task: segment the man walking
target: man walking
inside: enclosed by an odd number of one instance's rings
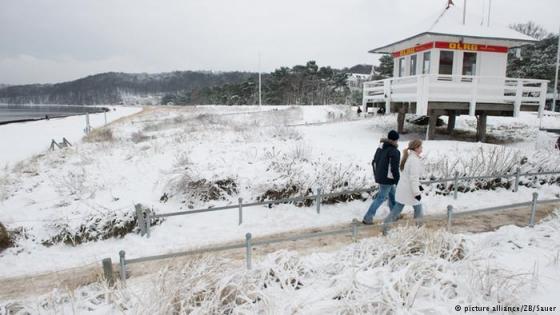
[[[375,215],[377,210],[388,197],[388,205],[391,210],[395,204],[395,186],[398,182],[400,177],[399,169],[400,157],[400,153],[398,149],[398,145],[399,133],[392,129],[388,134],[387,139],[381,139],[381,143],[374,156],[372,163],[375,180],[379,185],[379,190],[376,197],[370,206],[362,221],[363,224],[369,225],[373,224],[373,218]]]

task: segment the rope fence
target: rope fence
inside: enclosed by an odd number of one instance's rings
[[[150,237],[151,233],[151,222],[155,219],[175,216],[238,209],[238,223],[240,226],[243,222],[243,208],[259,206],[295,202],[302,202],[306,200],[311,200],[315,201],[317,214],[320,214],[321,208],[321,201],[326,198],[330,198],[345,195],[368,193],[373,192],[375,188],[365,188],[354,190],[349,190],[324,194],[322,192],[322,187],[317,187],[315,195],[311,195],[273,200],[267,200],[260,202],[243,203],[243,198],[238,198],[238,204],[232,205],[209,208],[156,214],[151,209],[142,209],[141,205],[136,205],[136,213],[138,220],[138,225],[141,235]],[[454,178],[435,179],[422,181],[419,182],[424,185],[429,185],[437,183],[442,183],[453,182],[452,189],[453,199],[457,201],[460,182],[481,179],[485,179],[514,178],[513,189],[514,193],[518,191],[520,179],[522,177],[552,175],[559,175],[559,172],[521,173],[518,167],[516,172],[511,174],[504,174],[480,176],[471,176],[459,177],[459,173],[455,171]]]

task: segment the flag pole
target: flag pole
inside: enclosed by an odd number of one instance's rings
[[[259,84],[259,109],[262,109],[262,100],[261,83],[261,54],[259,51],[259,63],[258,68],[259,76],[258,74]]]
[[[463,16],[463,25],[467,24],[466,23],[466,14],[467,0],[464,0]]]
[[[490,25],[490,20],[491,10],[492,0],[489,0],[488,15],[487,23],[487,27],[491,26]]]
[[[558,81],[560,57],[560,28],[559,28],[557,53],[556,66],[555,77],[553,89],[553,98],[551,111],[556,111],[556,102],[558,95]]]

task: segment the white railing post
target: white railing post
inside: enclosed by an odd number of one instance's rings
[[[521,104],[523,92],[523,83],[521,80],[517,80],[516,91],[514,105],[514,111],[513,115],[514,117],[518,117],[519,115]]]
[[[417,91],[416,114],[419,115],[427,115],[428,100],[427,91],[427,86],[429,86],[429,78],[424,75],[418,75],[417,78]],[[428,82],[425,81],[428,80]]]
[[[538,193],[536,192],[535,191],[532,195],[531,210],[529,225],[529,227],[534,227],[535,223],[536,208],[537,206]]]
[[[368,86],[367,82],[364,82],[363,87],[362,104],[362,110],[364,114],[364,116],[367,116],[367,96],[369,95]]]
[[[542,117],[546,101],[547,85],[548,82],[546,81],[542,81],[541,84],[540,96],[539,100],[538,117],[540,118]],[[554,111],[555,105],[555,100],[553,100],[552,105],[552,111]]]
[[[391,95],[391,79],[387,79],[383,81],[384,85],[384,89],[385,107],[385,113],[388,114],[390,113]]]
[[[478,77],[474,76],[472,82],[472,89],[471,100],[469,106],[469,116],[475,116],[476,106],[476,104],[478,96]]]

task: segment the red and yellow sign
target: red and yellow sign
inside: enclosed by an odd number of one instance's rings
[[[435,48],[455,50],[474,51],[488,52],[507,53],[509,48],[502,46],[495,46],[478,44],[472,43],[450,42],[435,42]]]
[[[396,58],[416,53],[434,48],[454,50],[471,51],[491,52],[502,53],[507,53],[509,48],[502,46],[495,46],[472,43],[450,42],[438,42],[431,42],[424,44],[408,48],[392,53],[392,56]]]
[[[417,53],[422,51],[431,49],[435,46],[433,42],[429,42],[429,43],[424,44],[409,48],[393,53],[392,54],[393,57],[400,57],[408,55]]]

